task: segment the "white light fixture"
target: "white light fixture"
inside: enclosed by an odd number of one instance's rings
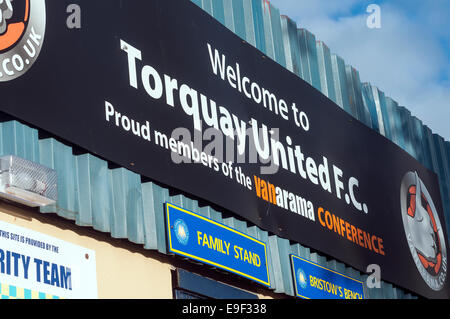
[[[57,198],[57,175],[55,170],[46,167],[39,164],[16,156],[9,155],[0,157],[0,197],[32,207],[46,206],[55,203]]]

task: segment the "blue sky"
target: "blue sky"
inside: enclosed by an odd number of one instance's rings
[[[354,66],[360,73],[361,80],[376,86],[387,95],[406,107],[435,132],[450,142],[450,0],[388,0],[271,0],[272,5],[280,9],[280,13],[288,16],[295,21],[299,27],[306,28],[316,35],[317,40],[324,41],[333,53],[340,55],[348,64]],[[378,4],[381,9],[381,29],[369,29],[366,22],[369,15],[366,10],[370,4]]]

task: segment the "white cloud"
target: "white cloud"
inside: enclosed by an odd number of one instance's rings
[[[437,133],[450,141],[450,86],[448,81],[442,81],[443,75],[450,75],[450,68],[448,57],[442,47],[442,41],[450,40],[450,32],[442,30],[442,19],[447,15],[442,7],[442,1],[424,9],[424,5],[419,1],[413,11],[391,4],[381,4],[381,29],[369,29],[366,25],[367,14],[365,8],[355,12],[355,5],[362,2],[355,0],[331,1],[317,0],[311,1],[282,0],[271,2],[280,8],[281,13],[287,15],[297,22],[298,26],[307,28],[320,40],[324,41],[333,52],[341,56],[349,64],[355,67],[360,73],[362,82],[370,82],[409,110]]]

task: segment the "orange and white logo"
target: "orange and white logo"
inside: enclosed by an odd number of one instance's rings
[[[43,43],[45,32],[46,19],[45,0],[0,0],[0,82],[10,81],[24,74],[29,70],[36,60],[40,52]]]
[[[425,185],[416,172],[408,172],[403,178],[401,186],[401,201],[402,219],[409,248],[413,259],[419,272],[424,280],[431,289],[438,291],[442,289],[446,279],[447,269],[447,252],[445,244],[443,229],[436,208],[430,195]]]

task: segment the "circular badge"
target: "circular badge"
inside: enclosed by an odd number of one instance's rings
[[[177,219],[174,224],[174,229],[176,237],[179,243],[180,243],[183,245],[187,245],[189,238],[189,230],[186,223],[181,219]]]
[[[442,289],[445,282],[447,269],[447,252],[444,239],[443,230],[436,208],[430,195],[426,187],[416,172],[409,172],[402,178],[400,198],[402,218],[407,241],[412,257],[417,268],[423,279],[431,289],[438,291]]]
[[[46,15],[45,0],[0,0],[0,82],[10,81],[19,77],[28,71],[34,63],[39,55],[43,44],[45,32],[46,20]]]
[[[307,277],[303,269],[299,268],[297,271],[297,280],[300,285],[301,288],[304,289],[307,287]]]

